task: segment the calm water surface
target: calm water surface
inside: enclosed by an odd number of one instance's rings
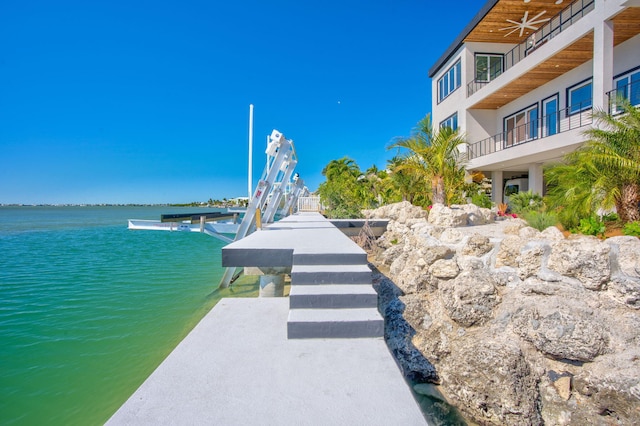
[[[158,219],[161,213],[180,212],[177,208],[145,207],[0,207],[0,422],[4,425],[52,424],[57,425],[88,425],[104,423],[137,388],[193,327],[223,296],[254,296],[258,293],[254,280],[245,279],[224,292],[215,291],[223,271],[221,267],[221,241],[202,234],[127,230],[127,218]]]

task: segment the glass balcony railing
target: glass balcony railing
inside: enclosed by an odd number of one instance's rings
[[[576,0],[552,18],[544,25],[528,37],[524,42],[517,45],[511,50],[503,55],[502,71],[493,70],[494,75],[500,75],[512,67],[534,51],[565,30],[594,9],[595,5],[595,0]],[[481,88],[487,85],[494,80],[480,79],[475,79],[467,85],[467,96],[471,96]]]
[[[516,146],[585,126],[593,123],[591,106],[592,102],[590,99],[578,105],[573,105],[566,108],[555,113],[546,115],[534,120],[485,139],[474,143],[468,144],[467,153],[468,159],[470,160],[491,154]]]

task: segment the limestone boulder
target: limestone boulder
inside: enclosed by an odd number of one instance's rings
[[[503,229],[504,234],[511,235],[519,235],[520,229],[528,226],[527,222],[519,218],[512,218],[510,219],[505,219],[508,221]]]
[[[384,218],[393,220],[400,223],[404,223],[411,219],[426,219],[428,216],[428,211],[418,206],[413,205],[407,201],[382,206],[379,208],[371,210],[363,210],[364,217],[370,219],[379,219]]]
[[[394,244],[396,245],[391,245],[385,250],[380,254],[379,259],[382,264],[389,266],[400,256],[404,253],[404,246],[399,244]]]
[[[496,289],[496,284],[492,275],[484,270],[477,270],[475,271],[463,271],[454,280],[441,281],[439,287],[440,295],[442,302],[447,314],[452,320],[461,325],[467,327],[474,325],[479,325],[484,323],[491,318],[493,309],[501,300]]]
[[[608,283],[608,289],[607,291],[610,297],[620,303],[635,309],[640,309],[640,279],[636,279],[628,277],[619,277],[612,280]]]
[[[532,276],[536,275],[543,265],[543,257],[550,252],[551,248],[546,242],[536,241],[531,241],[523,247],[516,259],[516,262],[518,266],[519,276],[522,280]]]
[[[452,206],[453,207],[448,207],[442,204],[434,204],[429,213],[428,222],[434,226],[453,227],[467,226],[468,213],[463,208]]]
[[[540,236],[542,240],[551,241],[559,241],[565,239],[564,235],[563,234],[557,227],[553,226],[551,226],[542,231]]]
[[[552,244],[551,251],[548,262],[548,268],[562,275],[578,279],[587,289],[594,290],[601,290],[610,277],[611,273],[610,266],[610,256],[611,246],[605,242],[601,241],[596,238],[583,237],[575,238],[558,241]]]
[[[439,378],[436,372],[435,368],[413,344],[411,339],[415,332],[403,315],[407,305],[398,298],[399,292],[397,289],[393,289],[394,284],[387,280],[381,280],[374,286],[378,292],[386,295],[380,309],[384,313],[385,321],[385,339],[406,378],[411,381],[420,383],[429,382],[438,382]]]
[[[538,303],[522,307],[513,317],[512,325],[514,332],[527,341],[533,344],[537,350],[549,357],[556,359],[588,362],[607,351],[609,340],[609,336],[603,325],[603,321],[593,310],[583,307],[580,302],[570,303],[564,303],[568,300],[551,300],[547,297],[542,304]]]
[[[442,381],[448,397],[470,417],[479,424],[488,425],[540,425],[541,420],[537,405],[538,395],[536,378],[516,342],[505,338],[496,338],[503,332],[496,330],[468,337],[462,342],[452,345],[451,355],[447,357],[447,363],[441,370]]]
[[[489,209],[480,207],[473,204],[465,204],[463,205],[457,205],[451,207],[460,208],[467,213],[467,221],[466,225],[471,226],[479,225],[483,225],[494,222],[497,215]]]
[[[516,268],[518,267],[517,259],[526,242],[521,237],[514,235],[508,235],[501,241],[496,255],[495,266],[496,268],[500,268],[504,266],[508,266]]]
[[[439,259],[432,264],[429,268],[428,272],[434,276],[434,277],[442,279],[451,279],[456,277],[459,272],[459,268],[456,260],[452,259]]]
[[[461,251],[461,254],[464,255],[480,257],[486,254],[494,248],[494,247],[490,240],[487,236],[476,234],[472,234],[469,238]]]
[[[636,237],[626,236],[607,238],[606,243],[610,245],[617,261],[618,267],[616,271],[611,271],[633,278],[640,278],[640,239]]]

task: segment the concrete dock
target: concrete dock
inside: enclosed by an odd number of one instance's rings
[[[287,298],[223,299],[205,317],[106,424],[113,425],[132,424],[301,425],[386,425],[390,424],[423,425],[427,423],[382,336],[382,320],[376,308],[376,298],[371,286],[371,271],[366,272],[366,253],[328,221],[318,214],[296,215],[271,225],[223,248],[223,265],[288,269],[291,276],[291,296]]]

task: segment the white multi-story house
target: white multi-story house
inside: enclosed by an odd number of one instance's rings
[[[505,180],[526,176],[530,190],[544,195],[545,184],[542,171],[545,164],[560,160],[564,154],[576,149],[584,140],[583,130],[592,125],[592,110],[608,110],[615,114],[617,96],[623,96],[640,106],[640,0],[489,0],[429,71],[432,82],[432,122],[437,126],[449,126],[460,129],[467,141],[468,170],[481,171],[492,180],[492,200],[502,201]]]

